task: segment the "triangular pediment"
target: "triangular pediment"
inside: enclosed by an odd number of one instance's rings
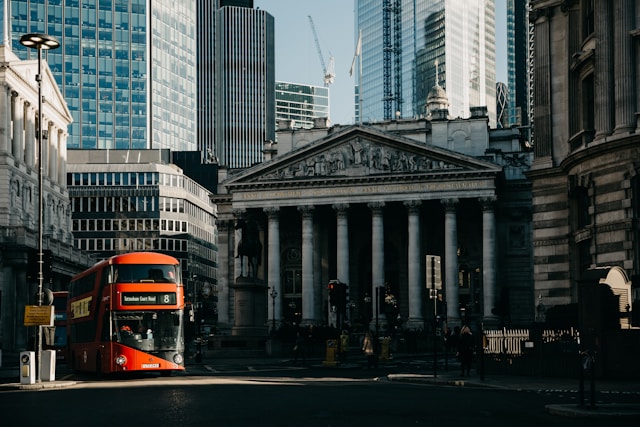
[[[414,140],[368,127],[354,125],[290,152],[276,157],[269,161],[245,170],[230,178],[222,184],[230,188],[237,186],[268,185],[278,182],[291,184],[295,182],[321,180],[355,180],[370,179],[374,177],[405,178],[411,175],[428,175],[432,176],[486,173],[492,175],[502,170],[498,165],[456,152],[420,143]]]
[[[42,60],[42,84],[41,89],[44,102],[43,105],[43,113],[47,116],[55,119],[56,122],[68,124],[73,121],[71,114],[66,102],[50,69],[45,60]],[[36,76],[38,73],[38,64],[37,60],[17,60],[10,63],[13,73],[7,75],[7,79],[14,79],[8,83],[22,94],[21,95],[34,105],[37,105],[38,95],[37,90]]]

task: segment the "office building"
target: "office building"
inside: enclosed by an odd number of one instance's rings
[[[75,247],[90,254],[97,260],[105,259],[116,254],[137,251],[158,251],[173,256],[181,261],[188,300],[200,303],[204,311],[201,318],[210,323],[215,323],[215,303],[217,279],[217,238],[216,223],[217,209],[210,199],[211,192],[186,175],[172,160],[170,150],[69,150],[67,181],[72,214],[71,218]],[[210,174],[216,174],[216,165],[202,165],[211,169]],[[199,163],[200,155],[194,151]]]
[[[199,148],[205,161],[212,161],[229,168],[243,168],[262,162],[265,141],[275,141],[275,79],[274,18],[265,11],[253,9],[253,1],[198,0],[198,74],[199,88],[198,92],[199,118]]]
[[[329,88],[318,86],[284,82],[277,81],[276,84],[276,122],[290,122],[293,128],[302,128],[309,129],[314,126],[314,119],[319,118],[330,118],[330,109]]]
[[[59,39],[62,47],[47,54],[47,60],[73,118],[68,131],[67,146],[72,149],[132,149],[165,148],[180,151],[195,150],[197,114],[196,97],[196,7],[195,1],[151,0],[107,1],[44,1],[11,0],[12,48],[21,59],[35,58],[36,53],[20,45],[19,40],[21,34],[34,32],[48,34]]]
[[[355,5],[355,20],[356,38],[361,30],[362,38],[361,60],[362,64],[362,75],[355,73],[358,95],[359,113],[358,122],[372,122],[397,118],[424,117],[428,93],[436,83],[446,90],[450,101],[449,112],[452,117],[468,117],[472,107],[487,106],[490,126],[495,126],[496,119],[495,36],[495,13],[493,0],[468,0],[456,2],[441,0],[356,0]]]
[[[507,20],[507,91],[508,95],[507,102],[507,122],[509,126],[513,125],[523,127],[523,132],[527,138],[530,134],[529,127],[531,123],[533,93],[532,88],[532,75],[533,41],[532,27],[529,22],[529,1],[513,0],[507,0],[506,16]]]

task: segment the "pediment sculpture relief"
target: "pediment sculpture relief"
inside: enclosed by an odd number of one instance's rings
[[[267,180],[319,176],[363,176],[387,173],[418,172],[423,172],[456,168],[456,165],[429,157],[356,138],[342,145],[322,151],[312,156],[277,169],[260,177],[259,180]]]

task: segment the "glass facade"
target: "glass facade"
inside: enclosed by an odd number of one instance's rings
[[[436,82],[436,59],[438,63],[439,85],[445,89],[450,103],[449,111],[452,116],[469,117],[470,107],[487,106],[491,126],[496,123],[495,55],[495,9],[493,0],[383,0],[356,0],[355,38],[362,29],[362,76],[355,76],[362,110],[358,121],[369,122],[397,117],[419,117],[424,115],[427,95]]]
[[[324,87],[283,82],[276,82],[276,120],[293,120],[293,128],[302,128],[309,129],[313,127],[313,118],[329,118],[330,107],[329,106],[329,88]]]
[[[38,53],[19,44],[21,34],[32,32],[46,33],[56,37],[61,41],[61,48],[47,53],[45,57],[73,116],[73,122],[69,127],[68,147],[82,149],[129,149],[166,148],[183,151],[196,150],[196,78],[195,1],[178,2],[167,0],[11,0],[12,49],[21,59],[35,59]]]
[[[529,12],[529,1],[507,0],[507,56],[508,88],[509,93],[508,104],[508,115],[509,125],[514,125],[526,127],[531,123],[530,117],[531,111],[530,80],[531,72],[530,68],[531,60],[530,35]]]

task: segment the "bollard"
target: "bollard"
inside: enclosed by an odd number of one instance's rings
[[[584,381],[585,373],[590,373],[590,408],[595,409],[595,366],[594,368],[595,361],[594,357],[587,351],[583,351],[579,353],[579,360],[580,364],[579,375],[580,382],[579,389],[579,406],[584,406]]]
[[[36,360],[34,351],[25,351],[20,353],[20,384],[35,384],[36,376],[35,362]]]
[[[41,381],[55,381],[56,361],[56,350],[42,350],[41,375]]]
[[[388,361],[390,358],[390,338],[385,336],[382,340],[380,356],[381,361]]]
[[[195,362],[198,363],[202,362],[202,344],[200,339],[198,339],[196,346]]]

